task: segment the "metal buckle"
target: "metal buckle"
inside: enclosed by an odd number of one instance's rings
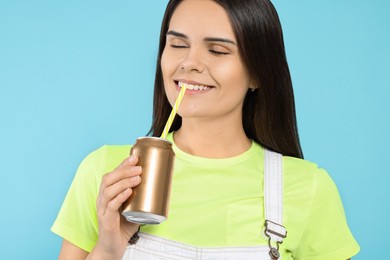
[[[287,234],[285,227],[279,224],[269,220],[265,220],[265,228],[266,236],[269,237],[270,237],[269,234],[272,234],[281,238],[286,238]],[[276,227],[279,230],[272,229]]]
[[[265,234],[268,238],[268,242],[269,250],[270,248],[269,254],[272,260],[276,260],[279,259],[280,255],[279,250],[279,246],[283,241],[284,238],[286,238],[287,234],[285,227],[269,220],[265,220],[265,225],[264,223],[265,229]],[[281,238],[281,241],[276,240],[276,248],[272,246],[271,242],[273,242],[271,237],[270,234],[277,236]],[[274,229],[271,229],[276,227],[278,229],[277,231],[273,230]]]

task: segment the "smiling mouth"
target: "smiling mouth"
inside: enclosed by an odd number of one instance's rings
[[[180,81],[175,81],[176,85],[180,87],[181,89],[184,85],[187,89],[188,90],[199,91],[203,91],[208,90],[212,88],[211,86],[200,85],[194,84],[185,83]]]

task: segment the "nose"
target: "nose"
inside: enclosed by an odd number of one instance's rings
[[[189,49],[189,50],[186,54],[180,65],[180,69],[185,71],[186,72],[203,72],[205,65],[202,59],[202,56],[199,50],[193,49]]]

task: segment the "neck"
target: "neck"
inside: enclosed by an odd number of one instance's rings
[[[227,158],[239,155],[248,150],[251,145],[251,141],[246,137],[242,124],[232,124],[225,122],[219,122],[211,120],[198,120],[200,119],[192,120],[188,119],[182,121],[182,127],[175,133],[174,138],[175,143],[178,148],[187,153],[197,156],[208,158]]]

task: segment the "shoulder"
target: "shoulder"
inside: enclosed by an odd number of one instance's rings
[[[82,161],[78,169],[78,173],[86,172],[93,173],[96,175],[102,175],[112,170],[120,164],[122,160],[128,156],[130,152],[131,145],[104,145],[88,154]]]
[[[111,171],[118,166],[120,162],[130,154],[131,145],[104,145],[88,154],[81,162],[56,220],[52,227],[52,231],[77,246],[89,252],[91,251],[97,240],[98,236],[98,221],[96,213],[96,199],[98,195],[101,180],[103,175]]]
[[[304,185],[308,188],[320,188],[319,186],[330,186],[334,185],[333,181],[326,170],[318,166],[316,163],[306,160],[292,157],[284,156],[283,159],[283,167],[286,184],[292,183]]]
[[[102,176],[116,168],[126,157],[129,153],[130,149],[130,145],[104,145],[95,150],[90,153],[83,159],[78,168],[68,193],[68,197],[71,198],[70,201],[79,201],[83,200],[88,201],[95,201],[100,185],[102,178]]]
[[[84,160],[87,159],[87,160],[106,159],[110,159],[111,157],[127,155],[130,151],[131,145],[110,145],[106,144],[101,146],[90,153],[86,156]]]
[[[319,167],[317,164],[310,161],[291,157],[283,157],[283,168],[284,172],[283,176],[284,182],[284,196],[286,209],[292,206],[294,211],[298,208],[300,212],[299,214],[301,219],[307,219],[313,210],[313,207],[317,207],[319,204],[324,206],[327,205],[337,205],[337,208],[340,208],[340,200],[337,188],[331,177],[325,169]]]
[[[315,163],[308,160],[293,157],[287,156],[283,156],[283,165],[285,170],[291,172],[300,172],[305,175],[310,174],[318,170],[319,166]]]
[[[290,250],[295,252],[295,256],[300,259],[306,258],[311,255],[310,259],[346,259],[359,252],[359,247],[352,235],[348,227],[341,199],[336,185],[327,171],[316,164],[310,161],[289,157],[284,157],[283,161],[284,165],[284,218],[286,222],[286,227],[289,232],[289,239],[286,245]]]

